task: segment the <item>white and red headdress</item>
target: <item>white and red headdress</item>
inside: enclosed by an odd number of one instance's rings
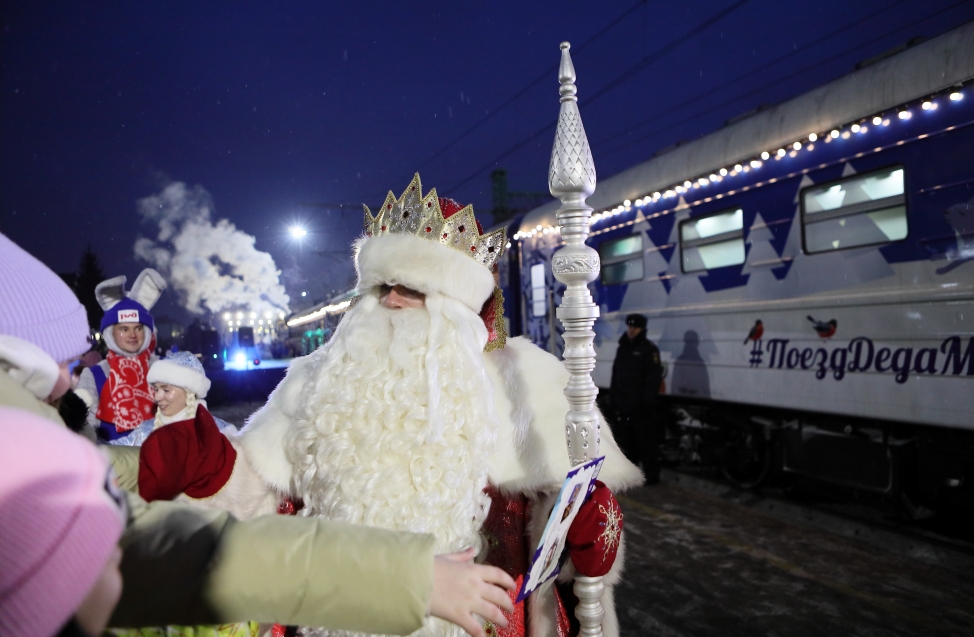
[[[426,294],[434,292],[456,299],[479,314],[495,287],[492,271],[502,253],[506,243],[506,228],[484,234],[475,217],[472,206],[462,206],[453,200],[438,197],[435,188],[422,195],[420,177],[417,173],[403,194],[397,199],[391,191],[375,215],[365,206],[365,235],[355,243],[355,257],[359,293],[381,284],[402,285]]]

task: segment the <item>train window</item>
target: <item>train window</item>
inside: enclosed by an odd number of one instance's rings
[[[743,235],[743,211],[739,208],[704,217],[691,219],[680,224],[680,235],[682,262],[683,272],[692,272],[745,263],[745,251]]]
[[[833,182],[803,189],[801,199],[805,249],[808,254],[897,241],[907,236],[907,220],[904,190],[904,168],[897,166],[870,173],[858,175]]]
[[[640,280],[644,277],[643,244],[643,238],[641,234],[635,234],[623,238],[604,242],[598,247],[601,264],[601,277],[603,284],[612,285],[636,280]]]
[[[544,265],[543,262],[535,265],[531,266],[530,271],[532,290],[532,317],[541,317],[545,316],[547,309],[547,290]]]

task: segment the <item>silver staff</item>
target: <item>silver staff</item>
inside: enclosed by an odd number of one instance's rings
[[[551,257],[554,278],[568,286],[556,313],[564,328],[564,361],[570,376],[565,392],[571,408],[566,417],[566,434],[569,457],[572,467],[599,456],[600,444],[600,423],[595,401],[598,391],[590,376],[595,366],[594,335],[593,326],[600,309],[594,304],[588,285],[600,274],[600,260],[597,252],[585,244],[589,231],[592,209],[585,201],[595,191],[596,175],[593,159],[577,105],[575,74],[569,51],[571,45],[564,41],[560,46],[562,53],[559,71],[560,113],[550,162],[548,183],[551,194],[562,202],[556,214],[565,245]],[[604,614],[601,599],[603,589],[602,578],[576,575],[574,590],[579,602],[575,613],[581,624],[580,636],[602,636],[601,624]]]

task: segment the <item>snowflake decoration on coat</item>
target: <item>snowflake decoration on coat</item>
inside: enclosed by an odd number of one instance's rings
[[[621,513],[617,507],[611,505],[608,509],[603,505],[599,503],[599,510],[605,518],[605,528],[597,540],[604,541],[605,546],[603,558],[603,561],[608,558],[610,552],[614,551],[618,547],[621,536],[621,524],[622,518]]]

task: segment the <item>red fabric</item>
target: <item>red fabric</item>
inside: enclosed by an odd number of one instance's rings
[[[497,328],[498,324],[497,307],[495,300],[495,295],[499,293],[495,288],[495,291],[485,302],[479,315],[488,331],[488,343],[494,343],[500,336]]]
[[[444,219],[447,219],[464,208],[465,206],[452,199],[443,197],[439,197],[438,202]],[[478,219],[476,222],[479,233],[483,235],[483,228]]]
[[[293,499],[289,496],[283,496],[282,500],[279,503],[277,513],[283,515],[296,515],[303,507],[303,501],[299,499]]]
[[[236,458],[236,451],[225,436],[220,432],[213,418],[203,405],[198,405],[195,419],[182,421],[161,427],[150,434],[141,448],[139,467],[139,495],[147,501],[171,500],[182,493],[194,498],[205,498],[216,494],[229,480]]]
[[[599,481],[596,481],[596,488],[580,509],[572,523],[567,536],[567,541],[571,559],[578,572],[585,576],[592,577],[605,575],[611,568],[617,555],[622,528],[622,513],[617,501],[609,488]]]
[[[149,359],[155,346],[155,338],[153,337],[148,348],[137,356],[122,356],[112,351],[108,352],[109,373],[99,398],[99,405],[96,414],[97,418],[105,422],[113,423],[118,431],[130,431],[155,414],[156,407],[146,379],[149,367]]]
[[[520,590],[530,562],[530,555],[534,548],[529,542],[526,527],[530,514],[531,504],[523,494],[503,494],[489,483],[485,491],[491,498],[490,510],[482,528],[482,532],[488,545],[485,562],[502,569],[515,579],[517,586],[509,593],[512,604]],[[528,618],[526,601],[514,604],[514,613],[504,613],[509,623],[507,629],[495,625],[491,633],[500,637],[526,637]],[[551,618],[556,627],[556,637],[568,637],[570,630],[569,619],[557,589],[553,589],[556,601],[556,617]]]

